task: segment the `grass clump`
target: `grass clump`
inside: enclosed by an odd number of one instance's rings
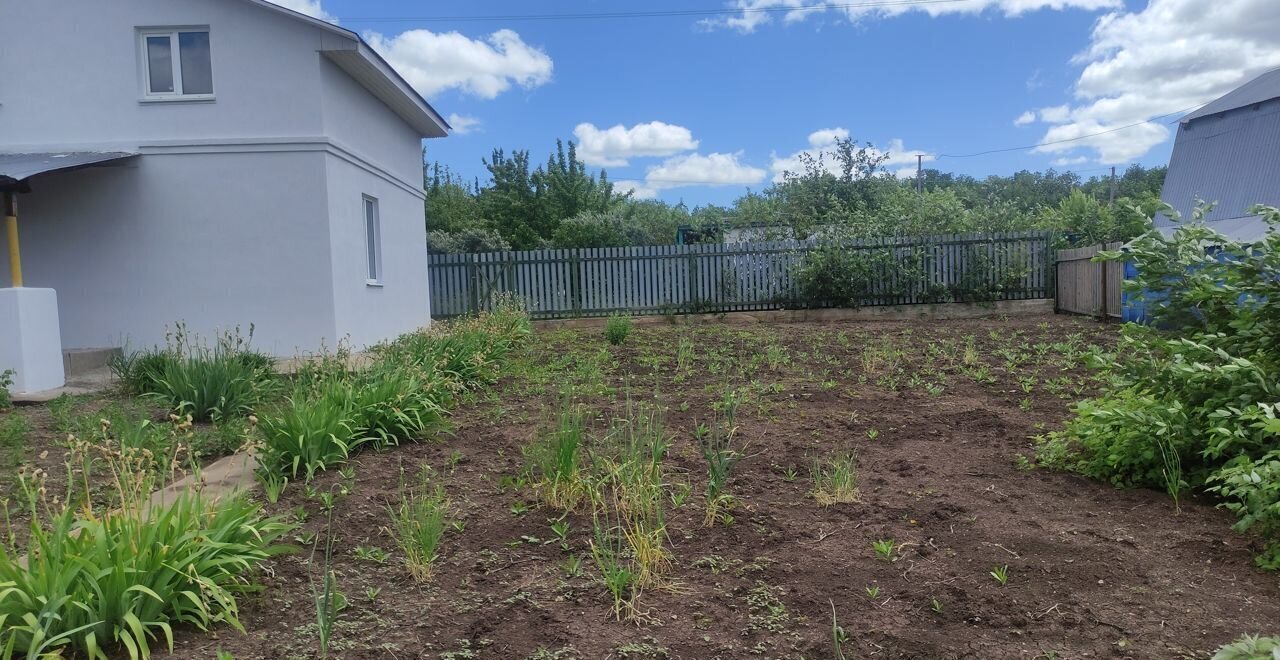
[[[324,384],[315,389],[298,387],[285,403],[259,416],[259,427],[264,444],[261,464],[264,469],[296,478],[301,471],[308,481],[318,472],[345,461],[352,450],[355,438],[355,422],[350,412],[351,389],[349,384],[339,381]]]
[[[704,524],[709,527],[717,522],[731,525],[733,518],[730,512],[736,501],[727,491],[727,484],[730,474],[737,463],[746,456],[737,448],[735,439],[737,431],[736,415],[739,399],[736,393],[729,393],[719,407],[722,419],[714,418],[709,425],[698,425],[695,430],[695,441],[707,465],[708,480],[706,490],[706,514]]]
[[[819,505],[824,506],[856,502],[858,498],[856,455],[852,452],[845,452],[814,460],[811,470],[813,485],[812,496]]]
[[[180,414],[191,414],[196,421],[209,421],[248,414],[267,397],[273,383],[272,372],[274,361],[269,357],[250,348],[253,332],[252,325],[246,338],[237,329],[219,335],[211,348],[189,334],[182,323],[168,335],[166,348],[143,351],[116,358],[111,364],[112,371],[127,390],[162,400]]]
[[[629,316],[622,314],[613,314],[607,318],[604,335],[607,341],[613,345],[620,345],[624,343],[630,333],[632,326],[632,320]]]
[[[416,485],[410,487],[402,484],[399,502],[395,507],[388,507],[392,523],[391,530],[395,536],[398,546],[404,554],[410,574],[417,580],[422,581],[430,579],[434,563],[438,557],[440,547],[447,525],[446,516],[449,504],[442,485],[432,485],[430,468],[425,467],[420,471]]]
[[[565,404],[557,415],[554,427],[526,448],[525,454],[532,485],[537,490],[542,501],[550,507],[564,511],[572,511],[578,506],[586,491],[581,463],[581,452],[585,431],[585,414],[580,406]]]
[[[95,465],[105,465],[114,491],[110,510],[94,509],[86,487],[79,498],[48,496],[44,473],[38,469],[19,475],[20,492],[31,517],[29,536],[22,554],[0,547],[0,644],[5,656],[58,657],[76,655],[98,660],[124,655],[145,660],[158,640],[172,652],[174,623],[193,625],[202,630],[223,622],[241,631],[236,596],[258,588],[253,579],[254,570],[269,557],[288,549],[274,543],[291,528],[280,520],[263,517],[258,506],[241,497],[214,500],[196,492],[183,493],[171,502],[152,506],[147,498],[160,481],[153,457],[144,449],[106,447],[73,439],[68,466],[86,480]]]

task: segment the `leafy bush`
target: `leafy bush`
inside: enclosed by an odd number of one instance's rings
[[[632,325],[632,321],[629,316],[622,314],[614,314],[607,319],[604,333],[607,340],[610,344],[616,345],[620,345],[624,343],[631,330]]]
[[[855,250],[836,242],[824,242],[806,254],[795,272],[801,300],[808,307],[830,307],[859,308],[872,296],[877,273],[896,264],[892,254],[885,250]]]
[[[103,452],[77,440],[72,447],[84,470],[93,464],[88,452],[98,451],[114,476],[120,508],[96,513],[88,501],[47,500],[41,470],[22,475],[20,485],[32,518],[24,557],[0,546],[0,643],[4,656],[44,657],[77,654],[96,660],[123,655],[144,659],[151,656],[151,644],[162,637],[172,652],[174,622],[206,629],[217,623],[227,623],[240,630],[236,595],[256,589],[251,575],[258,564],[287,548],[273,544],[291,528],[279,520],[262,518],[259,508],[244,498],[211,499],[194,492],[181,494],[171,503],[149,506],[147,500],[157,481],[144,451]]]
[[[1061,432],[1050,434],[1040,445],[1040,462],[1077,471],[1122,486],[1164,487],[1176,500],[1185,488],[1204,489],[1225,499],[1222,505],[1241,517],[1236,529],[1258,532],[1266,547],[1257,562],[1267,568],[1280,568],[1280,469],[1276,454],[1280,438],[1280,304],[1280,209],[1257,208],[1272,229],[1263,240],[1248,245],[1230,241],[1199,222],[1180,226],[1169,239],[1153,231],[1132,243],[1128,254],[1104,253],[1102,259],[1133,259],[1139,275],[1125,286],[1130,294],[1146,302],[1145,311],[1156,328],[1127,324],[1114,354],[1094,354],[1090,360],[1112,386],[1106,394],[1077,404],[1076,415]]]
[[[1236,641],[1221,648],[1212,656],[1212,660],[1275,660],[1280,657],[1280,638],[1274,637],[1261,637],[1246,634]]]
[[[0,371],[0,410],[6,409],[12,406],[12,401],[9,389],[13,384],[14,371],[10,369]]]
[[[1241,457],[1219,471],[1209,479],[1212,483],[1219,484],[1208,489],[1225,499],[1222,506],[1236,514],[1240,519],[1234,527],[1239,532],[1254,530],[1262,537],[1271,541],[1257,560],[1260,566],[1273,570],[1280,569],[1280,493],[1280,450],[1272,450],[1256,461]]]

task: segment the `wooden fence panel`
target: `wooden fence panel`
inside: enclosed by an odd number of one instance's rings
[[[639,314],[767,310],[797,306],[799,290],[794,272],[817,243],[811,240],[609,248],[551,249],[475,254],[431,254],[429,259],[431,316],[449,318],[491,309],[504,294],[521,300],[534,318],[562,318],[605,315],[616,312]],[[872,257],[873,276],[861,305],[917,304],[961,299],[966,288],[983,287],[998,300],[1052,297],[1052,281],[1065,282],[1087,277],[1074,271],[1088,267],[1084,257],[1048,258],[1052,237],[1048,232],[1003,232],[985,235],[968,234],[921,237],[888,237],[854,240],[843,245],[849,250]],[[1073,308],[1090,304],[1084,298],[1068,302]]]
[[[1078,248],[1059,250],[1056,259],[1056,306],[1059,311],[1095,316],[1101,318],[1122,318],[1122,285],[1124,277],[1123,262],[1097,263],[1091,259],[1104,250],[1118,250],[1123,244],[1117,242]]]

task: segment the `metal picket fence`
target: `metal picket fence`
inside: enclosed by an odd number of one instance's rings
[[[613,313],[664,314],[747,311],[791,308],[799,305],[795,269],[817,245],[814,241],[776,241],[768,242],[516,251],[468,254],[430,254],[431,315],[440,320],[490,309],[504,293],[521,299],[533,317],[544,319],[609,315]],[[995,300],[1053,298],[1054,259],[1051,232],[1011,232],[865,239],[840,243],[842,250],[878,252],[871,289],[861,306],[947,302],[957,298],[959,290],[1000,273],[1016,273],[1016,282],[986,282],[997,289]],[[899,266],[909,263],[915,276],[905,279]]]

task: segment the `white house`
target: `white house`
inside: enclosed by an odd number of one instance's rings
[[[17,391],[34,391],[61,379],[61,352],[56,374],[41,372],[52,342],[66,349],[163,344],[167,327],[180,320],[200,335],[253,323],[257,349],[284,356],[345,340],[359,348],[430,322],[422,183],[421,139],[446,136],[449,125],[370,46],[346,29],[258,0],[0,0],[0,188],[10,229],[0,271],[20,280],[0,292],[0,370],[17,367]]]

